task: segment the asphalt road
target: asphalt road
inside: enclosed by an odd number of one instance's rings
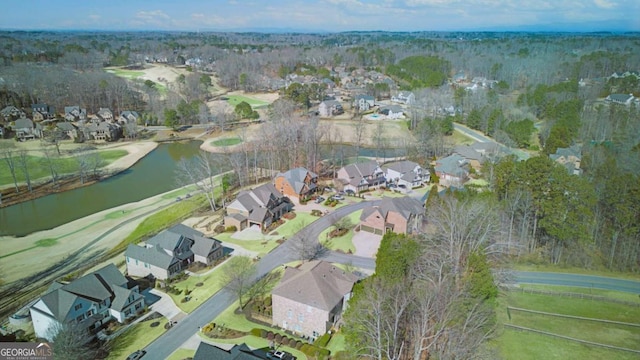
[[[145,348],[147,352],[145,357],[151,359],[165,359],[178,348],[203,326],[209,323],[237,300],[234,294],[225,288],[223,288],[186,317],[184,318]],[[381,201],[377,200],[348,205],[337,209],[328,216],[322,217],[310,224],[293,237],[262,258],[257,264],[256,278],[262,277],[274,269],[286,263],[300,259],[293,245],[299,236],[308,236],[317,239],[321,232],[332,225],[334,217],[341,218],[355,211],[360,210],[369,205],[375,205]],[[334,262],[338,262],[373,270],[376,262],[372,259],[329,251],[323,254],[323,259]]]
[[[570,286],[610,290],[640,294],[640,281],[628,280],[597,276],[561,273],[535,272],[514,272],[514,276],[517,283],[553,285]]]
[[[520,149],[511,148],[496,141],[495,140],[480,133],[472,130],[467,127],[457,123],[454,123],[454,129],[475,140],[479,142],[486,143],[493,143],[499,145],[500,152],[508,154],[514,154],[521,160],[527,160],[530,156],[528,153]]]

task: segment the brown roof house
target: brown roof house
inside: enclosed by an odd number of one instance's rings
[[[272,319],[274,324],[283,328],[305,336],[309,336],[315,339],[328,331],[337,324],[352,294],[352,289],[358,278],[354,275],[339,268],[330,263],[322,261],[313,261],[302,264],[297,268],[288,267],[278,285],[272,290],[272,300],[273,312]]]
[[[284,195],[297,202],[310,196],[318,190],[317,182],[318,178],[318,175],[302,167],[289,170],[283,173],[278,173],[274,179],[274,186]]]
[[[360,218],[360,229],[364,231],[370,232],[381,235],[387,232],[393,232],[403,234],[410,234],[416,232],[421,226],[424,216],[424,208],[421,202],[411,197],[393,198],[384,197],[379,206],[371,206],[364,208]]]
[[[294,207],[289,199],[277,190],[273,184],[269,183],[260,186],[254,189],[240,192],[234,201],[229,204],[226,209],[227,214],[224,219],[225,226],[235,226],[239,231],[249,226],[256,225],[263,229],[270,226],[272,222],[277,221],[284,214],[290,211]]]
[[[145,307],[144,298],[139,292],[138,285],[121,274],[114,264],[110,264],[100,269],[66,284],[54,282],[43,296],[38,299],[30,308],[30,312],[36,336],[50,340],[56,335],[56,327],[65,324],[76,324],[83,329],[87,329],[89,336],[93,337],[108,323],[114,320],[122,323],[127,319],[133,317]]]
[[[147,241],[145,246],[129,245],[125,252],[128,275],[142,277],[151,275],[155,278],[163,280],[171,278],[180,273],[192,263],[198,262],[208,265],[223,257],[223,248],[220,241],[206,237],[200,232],[182,224],[179,224],[161,232]]]
[[[386,180],[383,171],[375,160],[362,163],[350,164],[341,168],[337,174],[337,178],[342,184],[344,190],[351,190],[357,193],[368,190],[377,188],[385,184]]]

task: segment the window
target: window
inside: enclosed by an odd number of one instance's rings
[[[308,313],[311,313],[312,311],[312,307],[311,306],[307,306],[307,309],[306,309]]]
[[[82,314],[83,315],[79,315],[76,319],[77,322],[79,322],[83,320],[84,319],[84,315]]]
[[[82,304],[78,304],[74,306],[74,310],[76,311],[82,308]]]
[[[288,319],[292,319],[293,317],[292,309],[291,311],[290,308],[287,312],[287,315]]]
[[[137,310],[142,307],[142,304],[141,303],[137,303],[135,306],[136,311]]]
[[[91,308],[88,312],[87,310],[86,316],[88,317],[92,316],[94,312],[93,311]]]
[[[299,315],[298,313],[298,322],[304,322],[304,314],[300,313]]]

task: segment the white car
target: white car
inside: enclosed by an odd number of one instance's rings
[[[343,196],[339,194],[335,194],[337,195],[333,195],[332,198],[334,200],[344,200],[344,196]]]

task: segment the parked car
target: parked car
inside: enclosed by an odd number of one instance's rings
[[[334,200],[344,200],[344,196],[343,196],[339,194],[335,194],[337,195],[333,195],[332,198]]]
[[[318,196],[315,201],[316,204],[323,203],[321,202],[325,201],[325,198],[321,196]]]
[[[127,359],[128,360],[137,360],[142,358],[146,353],[146,351],[144,350],[138,350],[128,356]]]

